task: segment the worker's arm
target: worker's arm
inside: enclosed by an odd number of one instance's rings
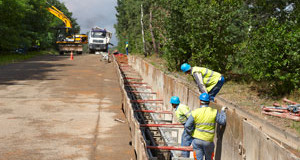
[[[194,119],[192,115],[190,116],[189,116],[187,121],[186,122],[184,126],[187,132],[187,133],[191,135],[193,131],[195,128],[194,123]]]
[[[200,73],[194,72],[193,75],[195,82],[196,82],[200,92],[203,93],[207,93],[206,87],[205,86],[203,82],[202,74]]]
[[[177,108],[177,110],[175,111],[177,119],[178,119],[178,121],[184,125],[186,122],[188,118],[186,114],[184,114],[182,110],[180,109],[182,108]]]
[[[218,111],[216,118],[216,122],[221,125],[225,125],[226,123],[226,114],[224,110],[221,110],[220,114]]]

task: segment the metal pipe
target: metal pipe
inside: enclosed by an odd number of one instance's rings
[[[138,78],[130,77],[124,77],[124,79],[131,79],[140,80],[144,80],[142,78]]]
[[[191,146],[185,147],[170,146],[146,146],[146,148],[151,149],[167,150],[173,150],[188,151],[193,151],[193,148]]]
[[[144,82],[126,82],[128,83],[124,83],[127,84],[148,84]]]
[[[136,85],[125,85],[125,87],[131,87],[140,88],[144,88],[151,89],[151,87],[150,86],[146,86]]]
[[[163,103],[163,101],[159,99],[155,100],[132,100],[129,102],[134,103]]]
[[[163,111],[149,110],[135,110],[135,112],[141,112],[150,113],[154,113],[167,114],[173,114],[173,112],[169,111]]]
[[[283,101],[288,103],[296,105],[298,103],[293,101],[286,99],[288,98],[284,98]]]
[[[158,94],[156,92],[152,92],[138,91],[130,91],[128,92],[135,93],[148,94]]]
[[[184,128],[184,126],[183,125],[179,123],[180,124],[175,123],[173,124],[140,124],[140,127],[162,127],[177,128]]]

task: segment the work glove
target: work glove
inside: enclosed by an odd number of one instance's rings
[[[228,108],[229,107],[223,106],[221,110],[222,111],[224,111],[225,112]]]

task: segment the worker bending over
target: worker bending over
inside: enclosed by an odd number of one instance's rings
[[[181,65],[181,69],[184,73],[189,74],[191,73],[194,78],[195,82],[196,82],[200,92],[203,93],[208,93],[210,96],[210,101],[214,101],[214,97],[215,97],[222,87],[225,81],[224,77],[219,73],[203,67],[199,67],[195,66],[196,67],[192,67],[187,63],[185,63]]]
[[[197,160],[202,160],[204,155],[205,156],[205,160],[212,160],[214,156],[214,141],[213,143],[215,132],[215,126],[216,122],[221,125],[225,125],[226,123],[226,118],[225,109],[228,107],[223,107],[220,113],[217,110],[210,107],[209,106],[210,99],[208,94],[207,93],[203,93],[199,96],[200,102],[200,108],[195,109],[197,110],[192,111],[192,115],[190,116],[185,124],[185,130],[190,134],[191,134],[194,139],[192,143],[193,149],[196,153],[196,156]]]
[[[186,123],[187,119],[191,114],[191,111],[189,107],[185,105],[181,104],[180,105],[180,101],[179,97],[175,96],[173,96],[172,98],[171,96],[170,102],[172,106],[175,110],[175,113],[177,118],[180,123],[184,125]],[[187,133],[185,129],[184,130],[181,139],[181,146],[190,146],[193,140],[193,138]],[[188,158],[190,154],[190,152],[188,151],[182,151],[182,155],[180,156]]]

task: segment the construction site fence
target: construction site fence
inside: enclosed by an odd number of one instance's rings
[[[217,126],[217,131],[214,142],[215,142],[215,160],[223,159],[224,160],[257,160],[261,159],[268,160],[299,160],[300,138],[297,136],[281,130],[260,118],[223,99],[219,96],[215,97],[220,105],[212,105],[212,107],[219,110],[224,105],[230,105],[229,109],[227,112],[227,121],[226,126]],[[168,100],[173,96],[179,96],[182,104],[186,104],[192,109],[199,107],[199,94],[196,88],[190,87],[183,81],[171,75],[168,75],[142,59],[135,56],[128,56],[128,62],[134,70],[142,76],[144,82],[146,82],[151,85],[152,89],[157,92],[157,97],[163,100],[163,110],[168,111],[172,110]],[[123,107],[131,129],[132,137],[132,143],[136,151],[137,157],[138,160],[142,160],[149,159],[146,149],[145,142],[141,133],[138,123],[134,117],[134,113],[132,109],[130,101],[126,92],[124,89],[124,81],[122,78],[121,73],[118,73],[123,97]],[[116,68],[118,68],[118,64],[115,62]]]

